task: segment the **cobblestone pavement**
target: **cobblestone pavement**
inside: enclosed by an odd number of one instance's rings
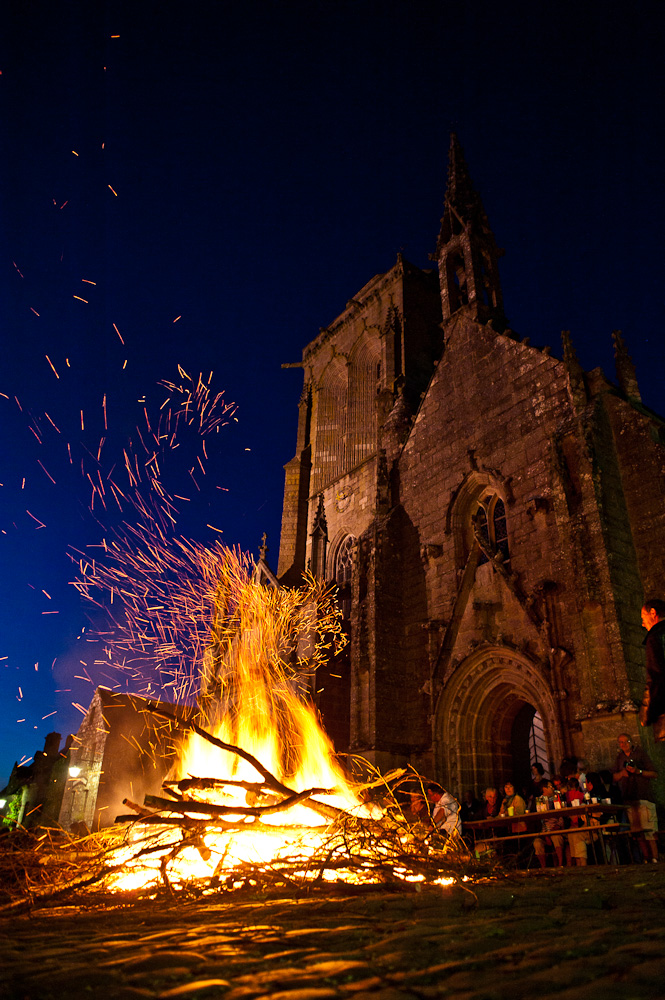
[[[72,1000],[77,997],[254,1000],[393,1000],[450,997],[459,1000],[511,1000],[601,998],[616,1000],[654,1000],[665,995],[665,868],[664,864],[601,870],[594,868],[525,874],[474,886],[477,899],[461,887],[432,887],[408,895],[383,892],[355,897],[263,900],[225,897],[198,902],[41,910],[0,920],[0,995],[4,998]]]

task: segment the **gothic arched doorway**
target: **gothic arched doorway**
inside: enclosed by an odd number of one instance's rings
[[[501,646],[486,646],[465,658],[445,684],[437,705],[434,739],[437,775],[452,792],[460,794],[467,788],[480,791],[489,785],[498,785],[511,777],[521,784],[527,781],[537,732],[539,759],[547,769],[562,758],[562,744],[554,697],[543,670],[526,656]]]

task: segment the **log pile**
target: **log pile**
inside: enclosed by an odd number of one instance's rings
[[[176,782],[165,782],[163,796],[146,796],[143,805],[124,801],[134,812],[117,817],[118,823],[128,823],[141,832],[132,866],[143,858],[147,868],[154,867],[151,856],[160,855],[160,879],[169,892],[183,888],[183,879],[177,873],[176,859],[192,847],[211,865],[206,887],[212,890],[236,890],[241,887],[302,889],[341,883],[349,887],[399,885],[459,876],[462,865],[471,861],[463,841],[443,835],[430,825],[409,824],[398,801],[399,789],[424,789],[424,781],[410,769],[402,769],[362,785],[357,791],[369,809],[349,811],[319,800],[321,796],[332,795],[336,790],[316,787],[297,792],[280,781],[246,750],[221,741],[191,721],[190,726],[206,741],[249,762],[262,779],[256,782],[195,776]],[[232,837],[224,838],[215,858],[203,837],[213,831],[228,835],[285,833],[289,847],[266,861],[230,860]],[[324,826],[288,826],[287,812],[295,805],[306,806]],[[219,804],[219,798],[230,789],[244,791],[247,805]],[[285,825],[275,826],[274,817],[284,815]],[[154,705],[150,709],[159,714],[168,714]],[[165,839],[164,830],[170,828],[173,834]]]

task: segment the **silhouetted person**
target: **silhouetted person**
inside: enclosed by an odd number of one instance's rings
[[[646,687],[640,713],[640,721],[643,726],[653,726],[654,739],[659,742],[665,741],[665,601],[658,599],[652,599],[644,603],[641,612],[642,625],[648,632],[645,642],[646,654]]]

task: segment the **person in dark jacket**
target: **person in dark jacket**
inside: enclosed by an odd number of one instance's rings
[[[665,741],[665,601],[658,599],[651,599],[643,605],[641,613],[642,624],[648,633],[645,641],[646,655],[646,687],[640,713],[640,721],[643,726],[653,726],[654,741],[660,742]]]

